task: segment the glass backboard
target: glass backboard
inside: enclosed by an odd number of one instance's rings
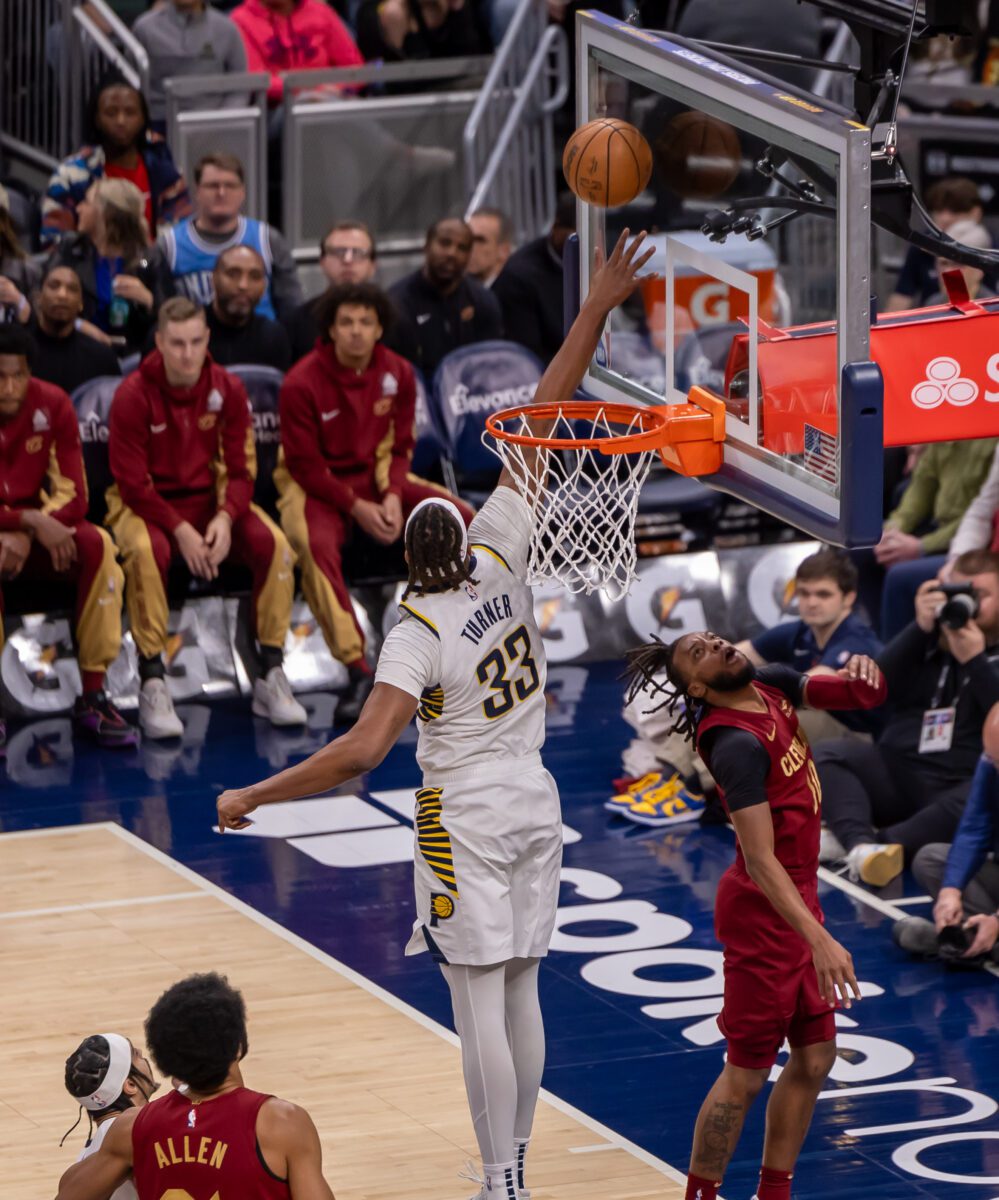
[[[704,482],[741,497],[823,539],[849,545],[870,544],[880,536],[881,376],[870,360],[870,130],[799,91],[689,42],[633,27],[595,12],[577,17],[578,125],[602,116],[627,120],[642,132],[652,148],[653,171],[648,190],[629,205],[609,210],[578,203],[579,285],[585,295],[595,248],[611,248],[623,227],[649,230],[656,247],[653,278],[613,314],[582,386],[592,397],[661,405],[686,401],[691,387],[700,386],[726,402],[724,467]],[[808,354],[786,354],[787,338],[808,338]]]

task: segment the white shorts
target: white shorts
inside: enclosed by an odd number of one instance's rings
[[[557,910],[562,852],[562,826],[558,790],[552,777],[541,765],[519,774],[504,763],[500,768],[416,792],[415,893],[417,916],[406,954],[429,950],[438,961],[464,965],[490,965],[513,959],[546,956]]]

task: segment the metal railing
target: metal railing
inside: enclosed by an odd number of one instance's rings
[[[78,0],[2,0],[0,7],[0,145],[12,155],[47,171],[82,143],[86,107],[92,87],[103,72],[113,65],[138,87],[144,88],[149,73],[146,53],[114,11],[102,0],[90,0],[86,10]]]
[[[569,84],[568,44],[561,26],[549,25],[545,0],[521,0],[463,132],[464,167],[468,214],[485,205],[497,207],[509,215],[519,239],[531,239],[548,230],[554,217],[556,196],[553,115],[567,99]]]

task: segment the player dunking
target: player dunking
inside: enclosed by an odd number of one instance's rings
[[[404,531],[409,580],[401,606],[402,621],[385,638],[371,693],[354,728],[302,763],[252,787],[223,793],[218,800],[219,827],[238,828],[257,806],[326,791],[377,766],[416,714],[420,723],[418,758],[425,784],[417,794],[415,876],[417,919],[407,953],[428,949],[440,963],[450,989],[468,1097],[485,1176],[478,1198],[520,1200],[528,1196],[524,1186],[524,1164],[544,1062],[544,1036],[537,987],[539,961],[547,952],[557,907],[562,841],[559,796],[539,756],[545,733],[545,658],[525,573],[533,518],[507,472],[466,533],[458,511],[447,500],[427,499],[414,509]],[[641,251],[642,234],[629,245],[626,230],[609,259],[593,276],[589,296],[535,394],[537,404],[570,401],[596,348],[608,313],[630,295],[652,250]]]
[[[738,837],[736,859],[723,876],[716,895],[715,932],[724,949],[724,1004],[718,1023],[727,1041],[727,1061],[697,1117],[685,1200],[714,1200],[750,1107],[765,1083],[786,1038],[792,1051],[767,1104],[764,1150],[756,1200],[790,1200],[792,1174],[821,1087],[836,1058],[834,1010],[840,998],[846,1008],[860,995],[850,954],[825,931],[817,893],[821,790],[810,748],[794,711],[800,706],[836,710],[877,707],[886,699],[886,686],[875,662],[854,655],[837,674],[805,676],[784,665],[758,669],[730,643],[711,633],[689,633],[668,645],[658,640],[629,653],[629,702],[641,692],[663,694],[670,713],[679,711],[673,729],[693,738],[717,785]],[[666,685],[655,678],[665,672]]]

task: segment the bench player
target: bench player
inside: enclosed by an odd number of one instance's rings
[[[672,729],[692,739],[715,780],[738,837],[736,859],[719,882],[715,914],[716,933],[724,948],[724,1001],[718,1024],[727,1041],[727,1062],[697,1115],[685,1200],[714,1200],[750,1107],[766,1082],[786,1038],[792,1049],[768,1102],[762,1166],[756,1200],[790,1200],[792,1174],[818,1095],[836,1057],[834,1008],[860,997],[850,954],[825,929],[817,895],[821,789],[809,746],[794,710],[804,705],[821,710],[873,709],[884,702],[887,690],[876,662],[855,654],[837,674],[806,676],[787,666],[757,667],[730,643],[711,633],[688,633],[668,645],[658,640],[629,653],[629,701],[642,690],[665,697],[659,706],[678,716]]]
[[[417,917],[407,953],[429,950],[441,965],[450,988],[469,1101],[483,1164],[482,1200],[518,1200],[524,1196],[524,1164],[543,1067],[544,1036],[537,990],[539,959],[546,955],[557,908],[562,839],[559,797],[539,755],[545,732],[545,658],[525,577],[533,518],[508,473],[466,530],[460,514],[446,498],[427,498],[411,512],[404,532],[410,580],[401,604],[402,620],[385,639],[371,693],[354,728],[302,763],[254,786],[224,793],[218,799],[219,828],[240,828],[256,806],[324,792],[377,767],[415,715],[420,723],[418,758],[425,786],[417,793],[415,879]],[[539,383],[537,404],[571,400],[598,343],[606,316],[634,290],[639,271],[653,252],[640,250],[644,234],[628,245],[626,230],[608,261],[595,272],[589,294],[563,346]]]

